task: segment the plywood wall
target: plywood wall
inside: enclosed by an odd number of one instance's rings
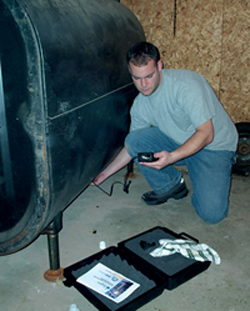
[[[222,47],[221,77],[220,96],[221,101],[234,121],[245,121],[250,122],[250,1],[246,0],[245,1],[239,0],[225,0],[224,17],[222,39],[223,44]]]
[[[120,2],[129,8],[137,17],[141,23],[148,41],[157,45],[160,51],[166,68],[183,68],[192,70],[203,74],[213,88],[225,108],[235,123],[245,121],[250,122],[250,78],[250,5],[247,0],[155,0],[121,0]]]

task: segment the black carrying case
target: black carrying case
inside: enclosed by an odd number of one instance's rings
[[[172,290],[205,270],[209,267],[210,262],[200,262],[186,258],[180,254],[176,253],[172,255],[155,258],[150,255],[151,251],[159,246],[159,239],[191,239],[198,243],[198,240],[185,233],[178,234],[164,227],[158,226],[119,243],[117,247],[112,246],[72,265],[64,269],[65,286],[73,286],[89,300],[98,310],[109,311],[122,311],[135,310],[161,294],[165,289]],[[137,289],[128,297],[124,301],[117,303],[99,294],[76,281],[76,279],[91,269],[99,262],[105,265],[111,269],[140,284],[140,287]]]

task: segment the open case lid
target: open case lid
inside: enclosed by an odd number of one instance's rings
[[[149,253],[160,246],[159,241],[161,239],[169,239],[173,240],[178,239],[187,239],[192,240],[198,243],[199,241],[195,238],[183,232],[183,233],[178,234],[164,227],[160,227],[158,226],[119,243],[117,247],[134,257],[136,261],[142,260],[148,263],[152,268],[163,276],[165,280],[165,289],[172,290],[188,280],[207,269],[210,265],[210,261],[201,262],[187,258],[178,253],[172,255],[160,257],[153,257]]]
[[[151,229],[119,243],[117,247],[112,246],[72,265],[64,269],[65,286],[73,286],[100,310],[109,311],[136,310],[162,293],[165,288],[169,290],[173,289],[205,270],[209,267],[210,262],[198,262],[194,260],[188,259],[179,254],[170,255],[158,258],[153,257],[149,254],[151,250],[157,247],[159,239],[165,238],[170,239],[185,238],[186,234],[177,234],[164,227],[156,227]],[[77,279],[95,267],[99,263],[100,263],[140,285],[134,292],[121,302],[117,303],[107,298],[77,281]],[[195,239],[189,236],[189,239]]]

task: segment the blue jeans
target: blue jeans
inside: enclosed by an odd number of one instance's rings
[[[197,214],[205,221],[212,223],[217,223],[227,216],[229,203],[229,195],[231,179],[231,167],[235,160],[235,152],[229,151],[214,151],[203,149],[197,153],[178,162],[173,165],[186,165],[189,173],[193,188],[193,193],[191,201],[196,210]],[[167,136],[156,127],[151,127],[134,131],[128,134],[125,141],[125,146],[127,151],[133,159],[140,152],[159,152],[163,150],[171,152],[180,146]],[[155,193],[160,194],[169,190],[181,180],[181,174],[172,164],[160,170],[153,169],[139,164],[137,160],[135,159],[139,169],[155,192]]]

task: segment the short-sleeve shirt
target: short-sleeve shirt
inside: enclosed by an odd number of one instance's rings
[[[238,134],[234,124],[216,96],[213,90],[204,77],[197,73],[188,70],[176,69],[162,69],[162,81],[158,88],[149,96],[145,96],[140,93],[135,99],[131,111],[131,121],[130,132],[139,129],[151,126],[157,126],[160,130],[177,143],[181,145],[195,133],[197,127],[211,119],[214,127],[214,138],[212,142],[204,148],[211,150],[224,150],[235,151],[237,146]]]

